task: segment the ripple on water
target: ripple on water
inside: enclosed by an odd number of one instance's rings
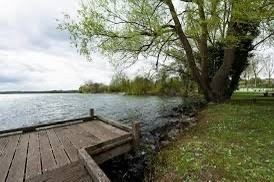
[[[137,96],[125,96],[117,94],[20,94],[10,94],[6,95],[0,95],[0,130],[15,128],[57,121],[60,120],[71,119],[79,117],[88,116],[90,108],[94,108],[96,113],[97,114],[115,120],[119,121],[124,124],[130,125],[132,120],[140,120],[142,123],[142,129],[145,130],[153,128],[164,120],[159,119],[167,115],[171,112],[172,108],[178,106],[183,101],[182,98],[176,97]]]

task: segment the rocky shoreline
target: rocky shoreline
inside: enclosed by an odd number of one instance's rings
[[[178,135],[189,128],[192,125],[196,125],[197,120],[196,115],[198,111],[206,105],[206,103],[198,100],[196,100],[189,103],[185,103],[173,109],[172,113],[164,118],[161,118],[167,120],[166,124],[157,127],[152,130],[147,132],[143,132],[139,149],[135,152],[128,153],[118,157],[106,162],[100,166],[111,180],[115,182],[128,181],[132,182],[143,181],[147,170],[147,166],[149,163],[149,156],[153,155],[158,152],[164,147],[168,145]]]

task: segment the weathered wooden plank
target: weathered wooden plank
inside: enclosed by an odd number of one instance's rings
[[[70,141],[63,129],[59,128],[58,128],[54,129],[54,130],[56,134],[63,146],[66,152],[69,157],[71,162],[74,162],[78,160],[78,158],[77,149],[75,147]]]
[[[57,167],[60,167],[70,163],[70,161],[66,153],[63,148],[63,146],[59,141],[59,140],[56,135],[53,129],[48,129],[47,132],[50,143],[53,150],[53,155],[54,153],[56,164],[57,162]]]
[[[98,150],[101,151],[101,150],[107,148],[105,147],[109,148],[106,146],[117,146],[117,145],[125,143],[125,142],[132,143],[132,134],[128,133],[130,134],[123,135],[119,137],[110,139],[110,140],[105,141],[92,146],[90,146],[85,148],[86,150],[90,155],[95,154],[96,154]]]
[[[78,125],[76,125],[71,128],[75,129],[73,130],[77,132],[77,134],[84,138],[84,139],[87,143],[87,146],[93,145],[99,143],[101,140],[97,137],[91,133],[89,132],[88,132]]]
[[[83,120],[75,120],[77,121],[66,122],[61,124],[55,125],[51,125],[43,127],[36,128],[37,131],[42,130],[56,128],[67,126],[73,125],[83,122]]]
[[[105,129],[95,124],[97,122],[95,121],[91,121],[93,122],[88,122],[79,124],[79,126],[88,132],[94,135],[98,138],[99,138],[101,142],[103,142],[109,140],[113,138],[113,135],[112,135],[108,133],[107,133]]]
[[[111,127],[111,126],[106,124],[101,121],[92,121],[94,122],[90,122],[93,128],[99,129],[103,131],[104,133],[110,137],[110,139],[118,137],[122,135],[123,134],[118,134],[107,127]]]
[[[80,179],[90,179],[89,175],[87,171],[84,167],[84,165],[79,162],[81,161],[76,161],[78,162],[74,162],[62,167],[55,170],[46,172],[42,175],[26,180],[26,182],[42,182],[40,181],[55,182],[59,181],[66,182],[77,182],[82,180]]]
[[[89,174],[85,176],[83,176],[80,180],[79,178],[79,182],[93,182],[93,181],[90,176]]]
[[[10,137],[3,137],[5,138],[0,138],[0,158],[2,154],[3,152],[3,151],[5,148],[8,142],[9,138]]]
[[[9,182],[14,182],[14,181],[18,182],[23,181],[24,177],[25,169],[25,165],[27,157],[28,144],[29,140],[29,134],[23,134],[20,139],[18,147],[15,153],[14,159],[12,161],[11,167],[10,167],[7,179],[6,181]]]
[[[26,179],[31,178],[42,173],[41,168],[40,148],[39,145],[39,136],[38,132],[32,132],[31,134],[30,132],[29,145],[27,159],[26,173],[25,177]]]
[[[74,146],[76,146],[74,147],[78,149],[82,148],[87,145],[87,141],[83,139],[83,138],[79,135],[76,133],[78,132],[73,129],[69,127],[64,127],[66,128],[63,128],[66,135]]]
[[[128,132],[127,132],[111,125],[106,123],[102,121],[96,120],[98,121],[94,121],[92,122],[93,126],[94,124],[99,126],[105,129],[106,131],[107,132],[112,135],[115,136],[119,136],[124,135],[130,133]]]
[[[94,161],[98,164],[100,164],[115,157],[128,152],[132,149],[132,144],[130,143],[126,143],[120,146],[118,146],[110,150],[106,151],[103,153],[101,153],[97,155],[93,155],[92,157]]]
[[[132,131],[132,129],[122,124],[106,118],[100,116],[96,116],[95,118],[108,124],[118,128],[125,131],[130,132]]]
[[[79,151],[79,155],[80,159],[85,166],[91,176],[92,180],[96,182],[110,182],[109,178],[105,175],[105,174],[100,168],[97,164],[85,150],[86,149],[80,149]]]
[[[10,136],[9,139],[8,143],[3,152],[0,159],[0,182],[5,181],[7,174],[13,158],[14,154],[16,150],[16,148],[18,144],[19,138],[20,140],[20,135],[13,135],[15,136]]]
[[[70,170],[70,172],[67,172],[67,175],[62,180],[66,182],[75,182],[82,181],[80,180],[87,178],[85,179],[89,179],[89,181],[92,181],[90,175],[89,175],[87,170],[85,169],[84,165],[79,162],[81,161],[78,161],[78,166]]]
[[[56,168],[56,163],[53,154],[51,146],[49,141],[48,136],[46,131],[40,131],[39,134],[40,145],[40,149],[42,165],[42,170],[43,174],[45,172],[53,169]]]
[[[0,134],[0,137],[4,137],[13,136],[19,134],[23,133],[21,132],[23,131],[15,131],[17,132],[12,132],[4,133]]]
[[[93,118],[89,117],[83,117],[81,118],[73,119],[61,121],[57,121],[53,123],[48,123],[37,125],[24,127],[18,128],[13,129],[5,130],[0,131],[0,135],[5,134],[7,134],[15,132],[30,132],[34,131],[38,128],[40,128],[50,126],[57,126],[61,124],[77,121],[86,121],[93,120]]]
[[[116,138],[111,139],[106,141],[93,146],[90,146],[84,149],[91,155],[97,154],[99,153],[115,147],[121,145],[125,143],[132,143],[133,138],[131,134],[127,134]]]

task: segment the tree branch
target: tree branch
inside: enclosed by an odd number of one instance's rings
[[[181,0],[179,1],[188,2],[193,2],[193,0]]]
[[[192,71],[194,77],[197,81],[201,83],[201,76],[197,67],[196,62],[195,64],[195,59],[192,50],[192,48],[183,30],[179,19],[177,15],[176,11],[172,2],[172,0],[166,0],[165,2],[169,8],[171,15],[175,25],[175,29],[177,34],[186,53],[187,59],[190,65],[190,67]]]
[[[265,41],[269,38],[274,35],[274,32],[271,33],[263,39],[257,43],[253,46],[252,45],[252,49],[256,48],[256,47]]]
[[[201,34],[200,44],[201,60],[202,61],[201,68],[202,72],[201,74],[202,78],[207,85],[209,80],[208,67],[208,52],[207,39],[209,35],[208,28],[208,26],[206,22],[206,18],[204,8],[204,0],[198,0],[197,2],[199,11],[199,15],[201,20],[202,36]]]

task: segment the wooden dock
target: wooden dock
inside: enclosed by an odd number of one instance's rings
[[[58,122],[51,124],[47,124],[2,131],[0,131],[0,182],[45,181],[103,181],[105,182],[110,181],[98,165],[114,157],[135,149],[138,144],[139,136],[139,123],[134,121],[132,129],[117,123],[94,115],[94,111],[90,110],[90,117]]]

